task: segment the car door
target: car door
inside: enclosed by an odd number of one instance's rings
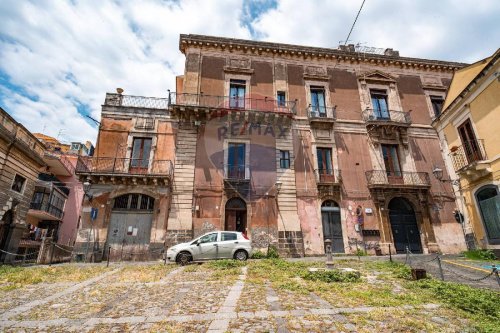
[[[194,260],[201,260],[216,259],[218,252],[218,242],[217,244],[218,236],[218,232],[212,232],[214,233],[209,233],[199,238],[196,246],[195,244],[194,255]]]
[[[232,258],[235,247],[238,246],[238,238],[237,233],[233,232],[221,232],[221,238],[219,242],[218,251],[218,257],[219,259],[226,258]]]

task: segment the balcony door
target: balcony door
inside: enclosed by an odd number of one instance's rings
[[[325,92],[323,88],[315,87],[311,87],[311,111],[315,116],[320,117],[326,117],[327,115],[326,111],[325,98]]]
[[[391,118],[390,117],[387,100],[387,94],[383,91],[377,90],[373,90],[369,93],[371,93],[371,98],[373,106],[373,110],[375,118],[378,119],[384,120],[388,120]]]
[[[463,124],[458,127],[458,129],[465,155],[469,164],[475,161],[482,160],[482,156],[478,141],[475,136],[470,120],[466,120]]]
[[[317,148],[317,156],[318,168],[319,182],[334,182],[334,175],[332,163],[332,150],[329,148]]]
[[[231,80],[230,83],[230,108],[239,108],[244,109],[245,107],[246,81],[242,80],[241,80]]]
[[[386,173],[389,184],[399,184],[403,183],[403,181],[398,151],[398,145],[382,145],[382,151],[385,168]]]
[[[245,143],[229,143],[228,150],[227,173],[227,178],[232,179],[245,179],[245,155],[246,147]]]
[[[147,173],[149,164],[149,160],[151,148],[152,140],[151,138],[134,138],[129,172],[132,173]]]

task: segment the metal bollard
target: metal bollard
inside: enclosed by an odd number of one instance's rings
[[[389,252],[390,262],[392,262],[392,252],[391,245],[389,242]]]
[[[52,240],[51,242],[51,251],[49,263],[49,266],[53,265],[52,264],[54,252],[55,246],[55,244]]]
[[[500,278],[498,269],[495,264],[492,264],[492,269],[497,281],[497,282],[500,287]]]
[[[330,239],[326,239],[325,241],[326,259],[326,264],[327,268],[332,268],[333,266],[332,250],[331,245],[332,241]]]
[[[109,267],[110,256],[111,246],[108,247],[107,263],[107,267]]]
[[[440,276],[442,281],[444,281],[444,276],[442,266],[441,259],[438,254],[437,258],[439,270]]]

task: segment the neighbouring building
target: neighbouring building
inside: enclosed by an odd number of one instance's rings
[[[14,120],[7,112],[0,108],[0,250],[5,251],[0,253],[0,262],[9,262],[15,260],[15,256],[7,253],[25,253],[33,248],[35,252],[39,246],[33,246],[30,236],[30,226],[27,221],[28,213],[32,199],[38,180],[38,175],[46,166],[44,159],[45,146],[22,125]]]
[[[407,247],[414,252],[459,252],[465,248],[463,229],[453,216],[456,209],[455,196],[451,184],[438,180],[432,173],[436,166],[444,165],[439,138],[431,123],[443,102],[454,71],[463,67],[460,63],[403,57],[391,49],[360,52],[352,45],[329,49],[195,35],[180,35],[179,48],[186,58],[184,75],[177,77],[176,90],[163,99],[124,95],[122,89],[106,94],[94,157],[80,157],[76,172],[89,186],[85,200],[77,243],[81,248],[112,248],[111,257],[133,259],[156,250],[213,230],[238,230],[248,234],[257,249],[275,245],[283,255],[299,256],[325,253],[325,240],[332,240],[333,251],[351,253],[360,247],[371,253],[404,252]]]
[[[500,97],[500,48],[492,56],[460,69],[455,72],[441,112],[433,122],[443,144],[443,152],[446,157],[446,165],[451,176],[450,181],[454,182],[459,202],[458,208],[461,215],[457,214],[458,218],[464,220],[464,228],[472,247],[476,246],[483,249],[489,249],[500,252]],[[439,166],[444,169],[443,165]]]

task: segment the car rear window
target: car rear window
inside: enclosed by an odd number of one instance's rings
[[[235,240],[237,239],[237,235],[238,234],[234,233],[223,232],[222,235],[222,239],[220,240],[224,241],[228,241]]]

